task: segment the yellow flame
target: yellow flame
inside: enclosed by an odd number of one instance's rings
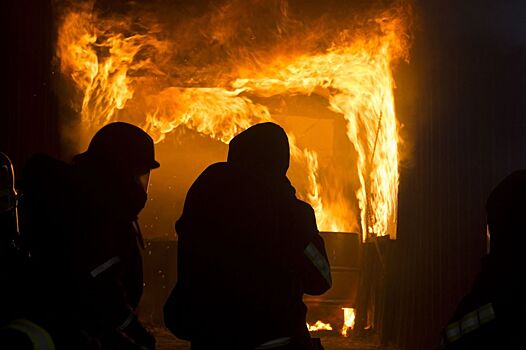
[[[355,312],[354,308],[341,308],[344,312],[344,324],[342,328],[341,333],[343,336],[348,336],[348,331],[353,329],[355,324]]]
[[[310,332],[314,332],[322,330],[332,330],[332,326],[331,325],[327,323],[327,324],[319,320],[315,323],[316,324],[310,325],[307,323],[307,327]]]
[[[225,143],[242,130],[262,121],[274,121],[271,110],[260,100],[271,96],[316,95],[327,98],[329,109],[344,118],[350,146],[348,152],[356,152],[357,164],[349,164],[335,176],[323,176],[316,151],[299,145],[290,131],[292,166],[298,168],[306,180],[298,194],[314,207],[319,227],[324,231],[353,231],[359,221],[363,238],[386,235],[396,236],[399,147],[400,141],[394,105],[392,67],[394,62],[407,56],[407,30],[403,12],[398,8],[381,11],[361,26],[349,20],[348,27],[330,28],[330,18],[311,28],[292,16],[284,0],[276,10],[275,32],[278,39],[259,47],[250,45],[252,37],[240,42],[247,20],[239,12],[265,6],[264,2],[231,0],[204,16],[177,27],[177,40],[171,40],[162,34],[162,23],[152,22],[133,31],[132,22],[109,16],[101,17],[90,6],[72,7],[64,16],[59,27],[57,50],[62,74],[71,78],[78,96],[74,104],[80,111],[82,129],[91,134],[103,125],[116,120],[125,120],[141,126],[160,143],[170,131],[182,126]],[[359,211],[357,215],[341,187],[355,187]],[[359,184],[349,184],[351,172],[356,174]],[[217,51],[226,56],[223,61],[216,59]]]

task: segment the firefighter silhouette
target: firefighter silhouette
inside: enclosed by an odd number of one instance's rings
[[[487,221],[487,232],[489,240],[488,254],[483,257],[480,271],[470,291],[461,301],[442,335],[442,348],[449,349],[517,349],[526,347],[526,304],[525,300],[526,286],[524,250],[526,243],[526,170],[518,170],[509,175],[497,185],[490,195],[486,203]]]
[[[30,274],[28,254],[21,245],[19,233],[18,210],[19,194],[15,186],[15,176],[12,163],[7,155],[0,152],[0,285],[2,289],[0,304],[0,348],[7,348],[45,350],[54,350],[54,343],[50,335],[46,330],[27,318],[27,301],[30,297],[26,280]]]
[[[144,241],[136,218],[147,200],[147,188],[151,170],[160,166],[154,157],[154,144],[150,136],[138,127],[121,121],[104,126],[93,137],[86,152],[76,155],[71,164],[43,155],[35,155],[24,168],[22,186],[24,195],[21,204],[21,227],[23,240],[31,254],[31,262],[36,275],[33,285],[35,304],[30,318],[49,331],[58,349],[155,349],[155,339],[137,318],[135,311],[143,292],[143,277],[141,247]]]
[[[210,165],[195,181],[188,192],[182,214],[176,224],[178,239],[178,281],[165,306],[165,321],[169,329],[178,337],[191,341],[192,349],[314,349],[306,325],[306,307],[302,300],[303,293],[321,294],[331,287],[331,276],[323,240],[319,234],[313,210],[308,204],[297,199],[294,189],[286,176],[290,158],[288,139],[282,128],[272,122],[253,125],[230,141],[227,161]]]

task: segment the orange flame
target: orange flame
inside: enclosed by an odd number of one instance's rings
[[[332,330],[332,326],[329,324],[323,323],[322,321],[318,320],[315,324],[311,325],[310,326],[307,322],[307,327],[310,332],[314,332],[322,330]]]
[[[160,142],[173,130],[182,126],[225,143],[238,133],[256,123],[275,120],[271,108],[260,101],[272,96],[315,95],[326,97],[329,110],[344,118],[350,147],[348,152],[356,152],[357,164],[350,164],[334,176],[324,176],[316,151],[299,144],[290,131],[292,165],[307,179],[298,194],[314,207],[319,227],[324,231],[352,231],[361,228],[363,239],[384,235],[396,236],[399,147],[400,143],[393,96],[394,82],[391,69],[394,62],[407,56],[408,48],[407,41],[406,9],[402,6],[375,13],[362,21],[342,21],[339,27],[331,28],[331,18],[321,18],[318,22],[307,23],[292,15],[286,1],[281,1],[274,9],[269,2],[230,0],[212,9],[204,15],[171,27],[146,12],[134,19],[132,11],[129,19],[108,15],[102,16],[90,6],[72,7],[66,11],[59,27],[57,50],[62,73],[71,79],[78,95],[73,105],[80,111],[82,129],[86,138],[103,125],[114,120],[125,120],[141,126]],[[268,12],[273,25],[268,38],[253,28],[246,28],[259,14]],[[354,186],[360,213],[355,215],[352,203],[341,188]],[[360,183],[350,184],[352,172]],[[169,29],[178,40],[168,40]],[[260,46],[251,43],[263,36]],[[253,13],[251,17],[242,12]]]
[[[355,312],[354,308],[341,308],[344,312],[344,324],[342,328],[341,333],[343,336],[348,336],[348,331],[353,329],[355,324]]]

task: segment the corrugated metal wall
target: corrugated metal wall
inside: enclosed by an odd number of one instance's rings
[[[405,133],[409,144],[409,155],[401,174],[399,220],[399,240],[395,257],[394,290],[391,324],[387,326],[387,335],[403,349],[432,349],[438,346],[440,329],[446,324],[460,298],[467,292],[479,267],[479,260],[485,250],[485,201],[490,191],[505,175],[518,168],[526,168],[526,57],[524,49],[491,43],[483,38],[473,38],[468,35],[462,36],[442,22],[433,22],[431,18],[445,13],[421,13],[428,25],[418,32],[410,64],[401,67],[398,78],[400,117],[406,125]],[[409,98],[403,94],[414,94]]]

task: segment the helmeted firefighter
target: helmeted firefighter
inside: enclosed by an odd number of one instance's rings
[[[118,122],[109,124],[100,129],[92,139],[86,152],[75,156],[71,165],[44,155],[38,155],[28,162],[23,174],[22,230],[24,239],[31,253],[31,259],[38,276],[34,290],[34,296],[38,301],[33,317],[49,330],[59,349],[154,349],[156,340],[140,323],[135,313],[142,294],[143,286],[141,247],[143,240],[136,218],[146,203],[150,170],[160,166],[154,157],[154,146],[151,137],[139,128],[130,124]]]
[[[29,257],[26,250],[21,246],[18,216],[18,204],[20,196],[15,186],[15,177],[13,165],[7,155],[0,152],[0,284],[1,288],[0,309],[0,348],[26,350],[51,350],[55,349],[53,340],[47,330],[28,318],[31,305],[28,301],[30,294],[29,285],[26,280],[30,277]]]
[[[451,320],[445,328],[442,335],[442,349],[521,349],[526,348],[526,285],[526,277],[524,273],[526,266],[525,252],[526,242],[526,170],[518,170],[507,176],[491,193],[486,203],[487,219],[487,232],[489,240],[489,254],[483,257],[481,270],[474,283],[471,290],[461,301]]]
[[[176,223],[178,238],[178,281],[165,306],[165,321],[168,327],[177,337],[190,340],[193,349],[309,349],[313,347],[306,325],[306,307],[302,300],[303,293],[321,294],[330,288],[332,281],[323,241],[319,234],[313,210],[308,204],[297,199],[293,188],[286,176],[290,158],[288,139],[282,128],[272,123],[262,123],[251,127],[238,135],[230,142],[227,162],[217,163],[210,166],[198,177],[187,194],[182,215]]]

